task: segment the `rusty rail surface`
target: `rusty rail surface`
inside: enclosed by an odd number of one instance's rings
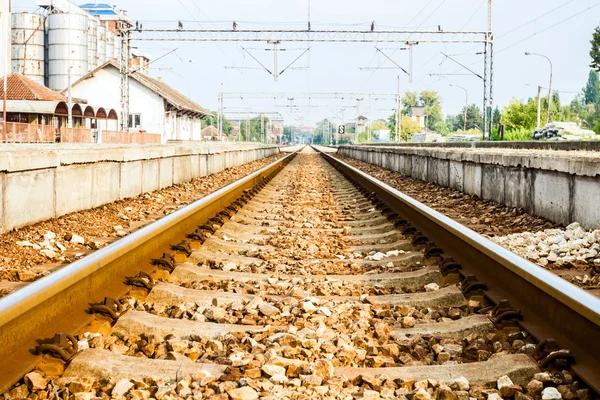
[[[169,249],[169,245],[182,238],[242,196],[245,190],[254,187],[267,177],[279,171],[297,155],[293,152],[263,168],[103,248],[5,297],[0,300],[0,364],[0,394],[4,392],[36,366],[41,358],[30,351],[36,347],[36,340],[53,337],[56,332],[76,333],[91,322],[93,316],[87,313],[90,303],[97,303],[107,297],[120,297],[126,294],[129,287],[125,277],[136,275],[140,270],[150,272],[156,268],[151,263],[151,258],[156,258]]]
[[[476,280],[488,285],[482,294],[497,305],[504,299],[509,300],[513,309],[521,311],[523,318],[519,325],[540,342],[550,338],[555,339],[561,349],[569,350],[575,360],[572,370],[596,392],[600,392],[600,298],[595,297],[546,270],[522,258],[453,220],[380,181],[316,148],[318,152],[333,166],[350,180],[357,183],[369,191],[427,238],[462,267],[460,274],[464,277],[475,274]]]

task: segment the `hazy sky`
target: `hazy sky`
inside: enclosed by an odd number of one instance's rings
[[[400,74],[401,90],[434,90],[441,93],[445,114],[459,112],[465,101],[465,92],[449,84],[461,85],[467,89],[470,103],[482,104],[482,81],[474,75],[432,76],[428,74],[468,73],[452,61],[445,59],[442,51],[481,74],[483,67],[481,56],[476,54],[483,46],[464,45],[420,44],[414,48],[414,78],[412,83],[370,44],[347,43],[343,44],[312,43],[310,52],[301,57],[294,66],[306,69],[287,70],[276,83],[265,70],[225,68],[230,67],[260,67],[241,47],[246,49],[269,69],[273,69],[273,53],[265,50],[273,47],[260,43],[214,43],[138,42],[133,44],[156,58],[177,47],[176,52],[152,64],[151,76],[160,76],[168,83],[207,108],[216,109],[217,95],[221,89],[226,92],[284,92],[288,93],[341,92],[396,93],[396,76]],[[495,103],[502,107],[512,98],[525,99],[536,95],[538,85],[548,87],[549,65],[544,58],[524,56],[525,51],[541,53],[551,58],[554,66],[553,88],[560,91],[563,103],[568,103],[585,84],[589,69],[589,43],[593,30],[600,22],[600,0],[493,0],[493,27],[496,37],[494,93]],[[378,29],[402,29],[407,28],[457,30],[484,30],[487,24],[487,0],[320,0],[312,0],[310,6],[312,29],[368,29],[372,20]],[[308,16],[309,0],[168,0],[111,0],[120,8],[128,10],[129,16],[141,22],[145,28],[176,28],[178,19],[189,28],[229,29],[233,20],[237,21],[239,29],[271,29],[276,28],[305,29]],[[312,100],[310,109],[307,100],[295,100],[298,107],[294,114],[297,123],[313,122],[326,117],[340,120],[343,107],[346,121],[356,115],[356,99],[339,100]],[[287,95],[276,99],[245,100],[225,100],[226,111],[258,109],[269,112],[280,112],[290,123]],[[361,102],[361,114],[377,118],[388,118],[394,102],[372,98],[370,106],[367,98]],[[306,43],[282,43],[279,64],[280,70],[307,49]],[[380,44],[396,63],[408,68],[408,52],[394,49],[400,45]],[[36,0],[13,0],[13,11],[35,11]],[[382,66],[380,70],[363,70],[359,68]]]

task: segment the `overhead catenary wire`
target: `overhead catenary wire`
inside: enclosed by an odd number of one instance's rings
[[[515,46],[529,39],[547,31],[568,21],[596,7],[600,6],[600,3],[596,3],[595,5],[591,5],[587,8],[553,24],[522,39],[512,44],[502,48],[496,53],[498,54]]]
[[[511,44],[504,47],[495,53],[496,55],[503,52],[524,42],[529,39],[547,31],[560,25],[574,18],[583,14],[591,9],[595,8],[600,6],[600,2],[596,3],[597,4],[590,5],[586,8],[559,21],[533,34],[519,40]],[[448,76],[444,76],[427,85],[425,88],[427,88],[445,79]],[[480,62],[479,60],[467,65],[468,68]],[[455,70],[449,74],[451,74],[460,72],[460,70]],[[546,15],[550,12],[548,12],[543,15]],[[568,4],[571,0],[567,2]]]
[[[194,22],[198,24],[198,27],[199,25],[201,29],[204,29],[201,22],[196,18],[195,17],[191,11],[185,6],[181,0],[177,0],[177,1],[194,20]],[[229,56],[217,42],[215,41],[214,43],[219,49],[228,59],[232,64],[234,62],[233,61]],[[195,2],[196,1],[193,1],[194,3],[201,12],[203,12]]]
[[[538,20],[547,16],[567,5],[575,1],[576,0],[569,0],[556,7],[540,15],[539,15],[532,19],[508,31],[502,33],[498,35],[494,35],[496,40],[506,36],[531,24],[537,22]],[[469,53],[473,50],[477,48],[477,46],[473,46],[465,52],[460,54],[463,55]]]
[[[486,0],[482,0],[480,4],[473,13],[468,19],[462,26],[459,30],[460,31],[462,31],[471,21],[480,10],[486,2]]]

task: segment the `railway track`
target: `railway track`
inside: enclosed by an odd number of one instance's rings
[[[17,397],[27,394],[42,398],[79,393],[79,398],[115,396],[171,398],[184,397],[223,399],[284,398],[368,398],[461,399],[490,396],[539,398],[545,386],[557,386],[562,398],[592,398],[582,381],[598,391],[600,368],[598,300],[332,157],[308,149],[291,155],[26,288],[0,300],[0,341],[12,344],[0,349],[0,386]]]

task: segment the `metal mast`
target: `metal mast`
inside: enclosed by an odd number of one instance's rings
[[[486,36],[484,52],[484,73],[483,77],[484,83],[483,110],[483,139],[492,140],[492,118],[493,96],[493,41],[494,39],[492,29],[492,0],[488,0],[488,30],[485,36]]]
[[[120,130],[125,131],[129,128],[129,78],[130,72],[129,63],[131,42],[130,41],[130,33],[129,26],[123,21],[120,28],[121,47],[120,58],[120,80],[121,78],[120,87],[121,111],[121,117]]]
[[[489,123],[490,141],[491,139],[493,123],[493,99],[493,85],[494,63],[493,49],[494,45],[494,36],[492,30],[492,0],[488,0],[488,29],[490,52],[490,63],[489,86]]]

